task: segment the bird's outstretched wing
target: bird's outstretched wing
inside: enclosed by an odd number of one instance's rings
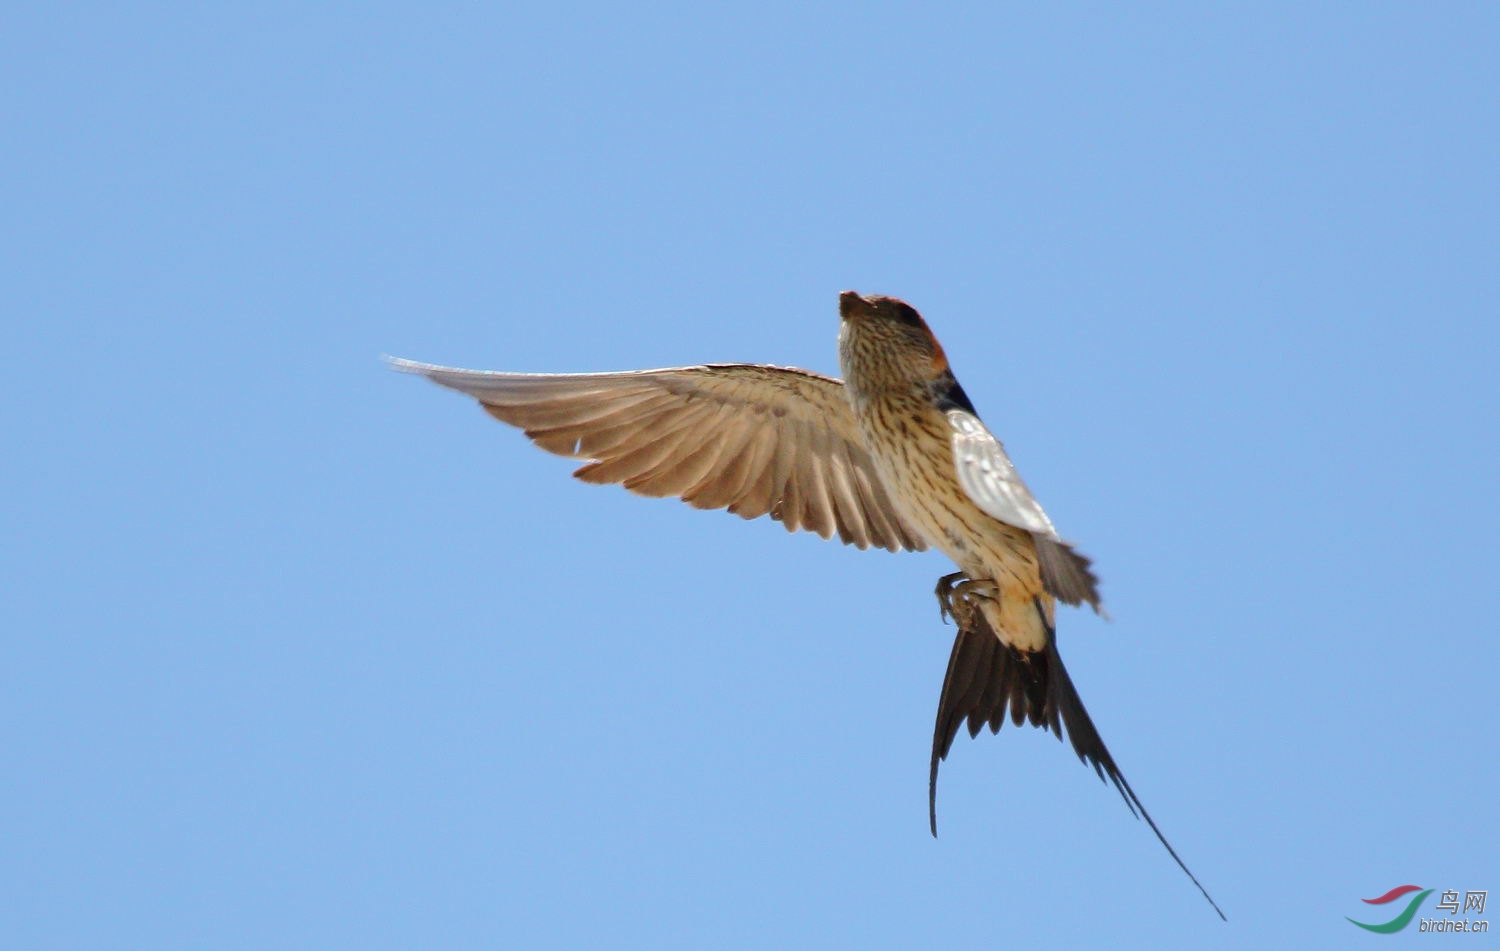
[[[952,432],[952,446],[956,471],[962,488],[981,510],[1005,523],[1031,532],[1035,541],[1044,585],[1049,593],[1066,603],[1076,605],[1087,602],[1097,611],[1101,602],[1090,560],[1062,541],[1044,510],[1019,475],[1001,443],[976,415],[962,409],[950,409],[945,414]]]
[[[931,833],[936,837],[936,792],[939,764],[947,755],[964,721],[972,738],[986,726],[997,733],[1008,717],[1017,726],[1027,723],[1055,734],[1061,742],[1065,732],[1078,758],[1115,787],[1133,813],[1144,819],[1174,860],[1223,919],[1221,909],[1176,852],[1147,811],[1113,759],[1082,702],[1057,650],[1055,632],[1040,601],[1035,608],[1048,630],[1047,648],[1034,652],[1020,651],[1001,642],[977,605],[962,596],[941,596],[959,629],[950,657],[939,701],[930,760],[929,800]]]
[[[613,373],[533,374],[465,370],[392,359],[394,369],[418,374],[476,398],[493,417],[521,428],[539,447],[563,456],[592,460],[573,474],[588,483],[621,483],[630,491],[651,497],[677,496],[698,508],[724,508],[747,519],[768,514],[790,530],[805,529],[864,549],[873,546],[893,551],[926,549],[922,536],[900,516],[861,442],[853,413],[839,380],[801,370],[760,365],[726,364]]]

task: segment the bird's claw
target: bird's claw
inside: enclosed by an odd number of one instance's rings
[[[939,602],[941,620],[946,623],[954,617],[953,606],[954,588],[963,581],[967,580],[966,574],[960,570],[943,576],[938,579],[934,592]]]
[[[945,624],[951,619],[962,626],[975,608],[977,600],[999,600],[999,590],[995,582],[988,579],[974,579],[967,576],[965,572],[960,571],[941,576],[935,588],[935,594],[939,602],[940,616]]]

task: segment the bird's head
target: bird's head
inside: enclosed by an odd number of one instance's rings
[[[904,301],[890,297],[861,295],[853,291],[845,291],[840,296],[841,327],[839,341],[841,368],[847,383],[859,389],[909,388],[929,385],[948,373],[949,366],[944,351],[918,312]]]

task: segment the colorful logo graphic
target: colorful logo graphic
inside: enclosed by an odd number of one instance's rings
[[[1369,924],[1345,918],[1352,923],[1371,932],[1387,934],[1402,930],[1410,923],[1422,901],[1430,895],[1433,889],[1422,890],[1416,884],[1399,886],[1376,898],[1362,900],[1369,904],[1386,904],[1412,892],[1420,892],[1407,905],[1403,911],[1390,921],[1380,924]]]

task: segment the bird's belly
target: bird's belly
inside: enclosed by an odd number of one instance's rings
[[[951,446],[945,434],[922,432],[918,438],[884,440],[879,433],[865,433],[880,476],[905,516],[932,546],[942,551],[967,571],[989,568],[1006,572],[1037,573],[1034,544],[1028,531],[1001,522],[979,508],[961,487],[954,465]]]
[[[923,433],[924,438],[883,440],[882,433],[866,433],[866,440],[881,477],[905,517],[933,547],[946,553],[970,578],[994,581],[998,598],[985,606],[985,613],[1001,640],[1021,650],[1041,650],[1046,644],[1046,625],[1037,612],[1037,603],[1050,616],[1052,599],[1043,592],[1034,541],[1027,530],[1003,523],[981,510],[965,493],[955,471],[951,447],[945,434]]]

